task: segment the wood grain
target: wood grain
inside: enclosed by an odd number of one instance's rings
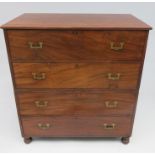
[[[8,33],[10,48],[11,55],[14,62],[19,61],[35,62],[36,61],[51,62],[86,61],[103,61],[107,60],[111,61],[116,60],[141,60],[143,55],[143,47],[147,33],[146,31],[75,31],[67,30],[69,31],[36,30],[9,30]],[[29,46],[29,42],[31,42],[34,44],[41,42],[43,43],[43,49],[31,49]],[[123,49],[116,51],[110,48],[110,43],[114,41],[114,46],[119,47],[121,42],[125,43],[124,44]]]
[[[48,115],[53,116],[87,116],[114,115],[132,115],[133,111],[133,108],[136,101],[136,94],[133,92],[127,93],[129,92],[121,92],[103,91],[97,92],[85,91],[77,92],[76,90],[72,91],[68,91],[66,90],[65,92],[59,91],[56,92],[51,90],[52,91],[44,91],[22,92],[18,92],[17,95],[19,103],[18,102],[20,109],[20,113],[21,115],[30,116],[44,116]],[[118,103],[116,107],[112,108],[107,107],[105,103],[108,101],[112,104],[117,101]],[[48,102],[46,106],[42,107],[37,107],[35,102],[37,101],[42,102]]]
[[[146,49],[148,33],[151,27],[131,15],[122,15],[102,14],[98,15],[86,14],[25,14],[2,26],[4,30],[10,66],[14,87],[17,108],[22,135],[26,143],[29,143],[33,137],[121,137],[124,144],[128,143],[131,135],[136,108],[138,95]],[[43,41],[43,49],[30,49],[27,42],[32,42],[36,44]],[[108,109],[105,105],[106,101],[112,102],[118,100],[118,106],[114,109]],[[110,42],[114,42],[114,46],[119,47],[122,41],[124,44],[123,49],[118,51],[110,50]],[[34,101],[47,101],[48,101],[47,107],[39,108],[34,105]],[[120,80],[109,80],[107,74],[110,73],[115,74],[120,73]],[[32,73],[39,73],[39,79],[41,72],[45,74],[44,80],[34,80]],[[115,129],[111,130],[104,130],[104,123],[110,124],[115,123]],[[51,124],[50,128],[46,130],[38,129],[38,123],[45,125],[47,123]]]
[[[13,63],[14,72],[16,84],[17,89],[18,88],[97,88],[118,89],[135,89],[137,88],[138,78],[139,74],[140,64],[136,63],[135,64],[115,63],[111,64],[107,63],[21,63]],[[108,77],[108,73],[111,73],[115,74],[119,73],[120,75],[120,79],[118,80],[109,80]],[[41,74],[45,74],[45,79],[41,80],[34,80],[32,74],[32,73]]]
[[[131,118],[126,116],[122,117],[78,117],[62,116],[64,117],[59,116],[57,117],[22,117],[22,121],[24,128],[24,133],[26,137],[115,137],[130,136],[130,128]],[[104,125],[105,123],[110,124],[115,123],[116,125],[114,129],[104,129]],[[45,125],[46,124],[50,124],[50,128],[48,129],[42,129],[38,128],[38,123]]]
[[[115,29],[118,30],[128,30],[126,29],[133,30],[147,30],[151,29],[151,27],[135,17],[129,14],[62,14],[36,13],[30,13],[28,14],[24,14],[7,23],[3,25],[2,24],[2,28],[7,29],[93,29],[100,30],[98,29],[111,30]]]

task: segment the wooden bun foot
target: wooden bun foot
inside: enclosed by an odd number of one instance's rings
[[[121,140],[123,144],[128,144],[129,142],[129,137],[122,137]]]
[[[24,142],[27,144],[29,144],[32,140],[32,138],[30,137],[26,138],[24,138]]]

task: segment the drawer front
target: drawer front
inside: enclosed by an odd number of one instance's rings
[[[80,61],[85,60],[91,61],[114,60],[140,60],[143,56],[143,50],[145,42],[147,35],[147,31],[71,31],[37,30],[8,30],[8,36],[11,55],[13,60],[24,60],[31,61],[29,60],[38,61],[51,61],[55,62],[66,61]]]
[[[105,63],[45,63],[47,64],[39,63],[14,63],[13,66],[14,70],[16,87],[19,88],[97,88],[128,89],[136,89],[137,87],[138,76],[140,67],[140,64],[136,63],[135,64],[115,63],[111,64]]]
[[[124,93],[118,92],[102,91],[95,93],[96,92],[84,91],[79,92],[77,91],[63,91],[65,92],[58,90],[60,91],[54,91],[26,92],[20,92],[16,93],[18,98],[20,110],[20,114],[23,115],[40,115],[47,116],[45,115],[62,116],[90,116],[95,115],[93,116],[102,115],[132,115],[134,106],[136,102],[136,94],[134,93],[128,93],[122,92]]]
[[[22,123],[25,137],[47,137],[45,136],[52,137],[102,137],[100,136],[107,137],[115,137],[130,136],[130,132],[131,118],[129,117],[78,117],[69,117],[65,116],[67,117],[22,117]]]

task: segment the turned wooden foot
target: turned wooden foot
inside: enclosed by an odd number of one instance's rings
[[[32,138],[30,137],[26,138],[24,138],[24,142],[27,144],[29,144],[32,140]]]
[[[129,142],[130,137],[122,137],[121,140],[123,144],[128,144]]]

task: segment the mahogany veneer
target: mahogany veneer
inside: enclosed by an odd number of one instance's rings
[[[111,14],[24,14],[2,26],[5,36],[11,72],[13,81],[17,107],[22,134],[25,143],[30,143],[33,137],[120,137],[123,143],[127,144],[131,135],[139,89],[148,35],[149,31],[151,27],[131,15]]]
[[[62,61],[63,62],[70,61],[74,62],[75,61],[87,61],[91,62],[98,61],[103,61],[107,60],[111,61],[116,60],[141,60],[143,56],[143,47],[145,43],[145,40],[147,36],[147,32],[145,31],[106,31],[102,30],[98,31],[93,31],[95,30],[89,31],[78,30],[74,31],[70,30],[63,31],[65,30],[52,30],[54,31],[46,30],[34,30],[36,31],[31,30],[27,31],[28,30],[8,30],[8,35],[10,42],[10,48],[11,56],[14,61],[23,60],[23,61],[30,60],[37,62],[37,61],[50,62]],[[122,54],[118,54],[118,52],[112,51],[109,47],[111,42],[115,42],[115,46],[119,46],[119,42],[125,42],[125,47],[121,50]],[[43,42],[43,48],[38,50],[29,48],[28,44],[30,41],[35,42]]]
[[[43,116],[51,115],[52,116],[64,116],[62,115],[69,116],[90,116],[95,115],[93,116],[116,115],[132,115],[136,101],[136,93],[134,92],[129,92],[131,93],[120,91],[122,92],[114,91],[82,91],[69,91],[69,90],[64,92],[60,91],[35,91],[31,92],[27,91],[21,92],[22,91],[17,92],[17,97],[20,103],[19,106],[19,111],[21,115],[30,116],[34,115]],[[42,104],[41,104],[40,108],[38,108],[38,104],[37,100],[40,100]],[[114,101],[117,101],[115,107],[112,107]],[[47,101],[44,105],[43,101]],[[108,104],[112,106],[106,105]]]
[[[138,82],[138,76],[140,68],[140,64],[138,63],[131,63],[133,64],[125,63],[95,63],[90,63],[37,63],[13,63],[14,72],[16,87],[19,88],[108,88],[133,89],[137,88]],[[115,74],[120,74],[120,78],[117,80],[109,79],[109,75],[110,73]],[[45,76],[45,79],[41,80],[34,80],[34,75],[39,76]]]

